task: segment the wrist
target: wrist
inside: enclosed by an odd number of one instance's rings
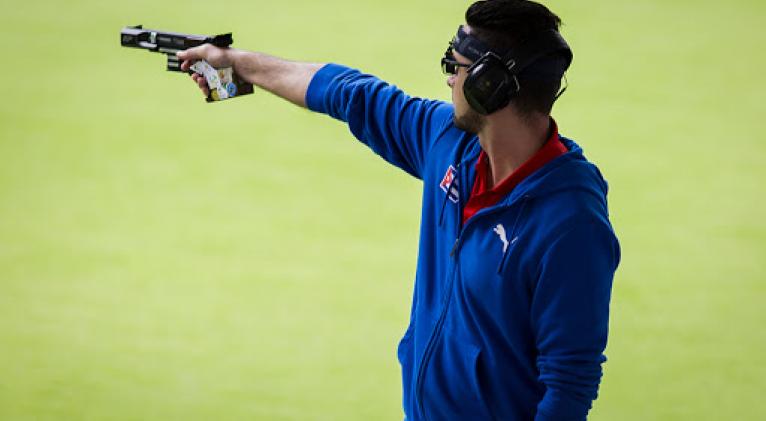
[[[244,80],[249,83],[254,84],[255,69],[256,67],[254,57],[256,53],[243,50],[233,49],[227,49],[227,58],[232,64],[235,73]]]

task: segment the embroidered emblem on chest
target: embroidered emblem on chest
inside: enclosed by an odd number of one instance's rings
[[[457,203],[459,198],[458,184],[458,180],[456,178],[456,171],[454,167],[450,165],[447,170],[439,185],[442,190],[447,193],[448,197],[453,203]]]

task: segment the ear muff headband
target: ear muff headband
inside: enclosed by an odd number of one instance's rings
[[[480,114],[488,115],[506,106],[517,95],[521,88],[518,76],[525,72],[539,77],[560,79],[572,60],[572,51],[558,32],[554,30],[546,31],[522,43],[517,47],[501,55],[491,50],[482,42],[466,33],[461,26],[453,42],[454,50],[475,62],[467,69],[468,75],[463,86],[463,91],[469,105]],[[551,60],[543,59],[549,56],[555,58]]]
[[[464,31],[463,26],[460,26],[452,42],[453,49],[470,60],[475,62],[485,54],[492,50],[485,43],[471,36]]]

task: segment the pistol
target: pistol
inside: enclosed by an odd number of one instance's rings
[[[187,34],[148,29],[144,29],[142,25],[128,27],[121,29],[121,46],[126,47],[144,49],[153,52],[164,53],[167,57],[167,71],[181,72],[181,62],[176,55],[176,52],[208,43],[224,49],[233,43],[232,33],[211,36]],[[204,61],[199,61],[193,64],[189,74],[195,72],[204,76],[207,80],[210,91],[206,101],[212,102],[253,93],[253,86],[240,78],[231,67],[218,69],[213,68],[210,64]]]

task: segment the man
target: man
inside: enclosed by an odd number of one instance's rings
[[[473,4],[442,62],[452,93],[453,104],[414,98],[374,77],[342,66],[289,62],[263,54],[204,46],[179,53],[185,71],[193,61],[203,59],[218,67],[232,66],[241,77],[294,103],[347,122],[353,134],[383,158],[424,182],[419,255],[410,324],[397,350],[402,369],[404,410],[408,420],[579,420],[585,418],[597,393],[606,343],[611,282],[619,260],[619,245],[608,220],[605,181],[574,142],[561,136],[549,113],[572,54],[557,31],[561,20],[542,5],[527,0],[485,0]],[[191,75],[206,95],[207,89],[203,77]]]

